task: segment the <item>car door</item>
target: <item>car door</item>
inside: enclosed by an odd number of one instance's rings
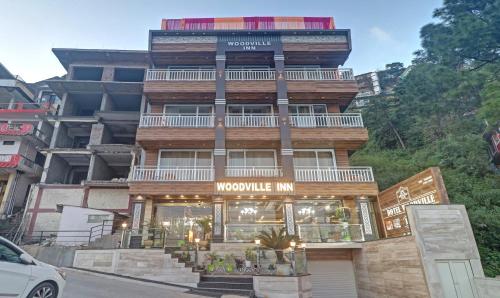
[[[29,281],[31,274],[32,266],[26,265],[22,263],[19,257],[21,253],[17,250],[6,243],[0,240],[0,297],[17,297],[23,293]]]

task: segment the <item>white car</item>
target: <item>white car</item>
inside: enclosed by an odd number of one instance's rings
[[[0,297],[41,298],[61,298],[65,284],[66,274],[60,269],[51,265],[38,261],[14,244],[1,236],[0,239]]]

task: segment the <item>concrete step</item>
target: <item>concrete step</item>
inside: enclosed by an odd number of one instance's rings
[[[253,283],[242,283],[230,282],[232,283],[226,282],[208,282],[202,281],[198,283],[198,287],[201,288],[220,288],[229,289],[248,290],[253,290]]]
[[[230,282],[237,283],[249,283],[253,284],[253,277],[251,276],[242,275],[240,276],[236,275],[232,276],[226,275],[209,275],[205,274],[200,276],[201,281],[212,282],[227,282],[232,283]]]

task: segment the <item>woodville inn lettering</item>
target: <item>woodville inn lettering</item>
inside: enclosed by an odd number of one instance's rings
[[[401,214],[405,212],[405,206],[408,205],[415,204],[413,205],[426,204],[435,204],[437,203],[435,198],[436,190],[435,190],[428,192],[421,195],[415,198],[409,202],[408,203],[397,206],[389,207],[384,209],[387,215],[385,216],[388,217],[395,216]]]
[[[271,46],[271,41],[228,41],[227,44],[228,46],[237,47],[241,47],[243,51],[244,50],[256,50],[258,46],[259,47],[267,46]]]
[[[294,184],[289,182],[235,182],[216,182],[216,188],[217,192],[243,192],[247,193],[262,192],[278,192],[289,193],[294,191]]]

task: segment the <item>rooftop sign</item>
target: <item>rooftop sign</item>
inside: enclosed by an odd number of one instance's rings
[[[172,19],[163,19],[161,29],[170,31],[175,30],[198,31],[217,30],[330,30],[335,29],[333,17],[227,17],[225,18],[194,18]]]
[[[382,220],[384,227],[386,237],[397,237],[410,234],[410,232],[405,206],[412,204],[448,204],[449,202],[447,194],[439,168],[432,167],[409,178],[379,193],[378,198]]]

